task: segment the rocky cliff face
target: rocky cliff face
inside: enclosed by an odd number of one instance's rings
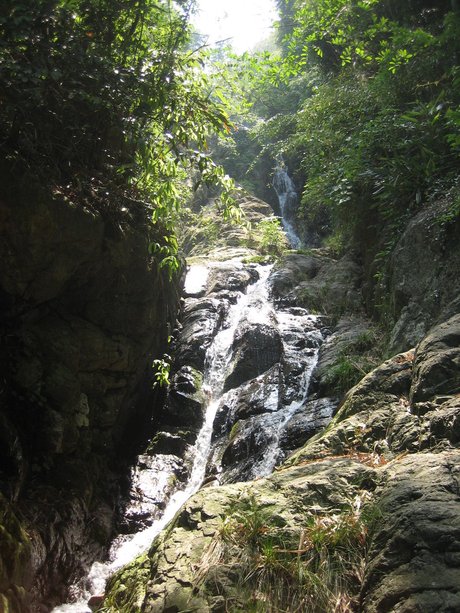
[[[204,486],[185,503],[148,551],[111,578],[102,609],[114,613],[249,610],[448,612],[460,609],[459,566],[460,322],[457,305],[458,246],[454,238],[455,221],[442,227],[426,213],[412,220],[393,254],[387,300],[395,325],[391,334],[392,357],[384,362],[373,345],[382,343],[365,311],[366,272],[351,254],[338,260],[325,250],[286,254],[270,271],[251,247],[257,243],[253,229],[231,226],[221,231],[216,223],[189,228],[188,239],[195,267],[206,271],[205,280],[185,293],[169,392],[162,410],[155,417],[155,434],[133,470],[130,496],[119,526],[121,542],[159,517],[170,500],[193,479]],[[1,606],[22,613],[29,609],[28,593],[47,610],[59,590],[49,591],[86,566],[103,548],[111,531],[116,484],[113,457],[129,439],[125,432],[131,418],[140,419],[139,384],[151,354],[160,355],[168,321],[174,317],[174,300],[153,263],[145,259],[149,230],[127,212],[115,223],[60,199],[32,201],[23,197],[3,201],[0,211],[3,226],[9,230],[3,249],[2,303],[8,327],[2,335],[5,383],[1,401],[3,470],[0,506],[7,545],[2,550]],[[212,361],[221,398],[216,409],[208,463],[194,476],[197,445],[214,389],[206,383]],[[242,205],[254,227],[272,211],[263,202],[246,198]],[[213,343],[232,328],[229,352]],[[242,310],[237,321],[232,315],[240,304],[255,306],[256,316]],[[268,297],[257,292],[265,275],[268,279]],[[214,245],[192,247],[198,238],[205,243],[213,237]],[[298,392],[307,379],[308,396]],[[419,284],[408,277],[416,268]],[[342,391],[360,379],[344,397]]]
[[[290,455],[268,476],[243,483],[270,445],[266,439],[258,447],[258,424],[271,423],[272,414],[266,412],[267,398],[283,389],[286,379],[285,347],[277,354],[274,339],[265,355],[277,357],[264,365],[263,373],[253,371],[253,353],[259,342],[242,327],[235,337],[235,354],[244,365],[228,389],[237,386],[237,401],[224,403],[216,417],[213,462],[222,468],[187,502],[146,553],[111,578],[104,603],[105,611],[156,612],[194,610],[214,612],[246,610],[263,611],[398,611],[451,612],[460,608],[459,420],[460,410],[460,318],[454,304],[458,289],[451,276],[460,272],[450,230],[444,233],[444,247],[437,246],[442,237],[425,217],[413,220],[395,252],[390,294],[397,322],[390,343],[405,350],[375,366],[344,396],[330,424],[322,403],[340,401],[336,372],[352,346],[356,356],[378,340],[365,313],[362,291],[363,270],[351,256],[336,261],[326,252],[314,249],[308,255],[289,253],[270,275],[270,288],[278,312],[309,309],[326,313],[321,332],[323,339],[308,398],[280,433],[279,442]],[[197,347],[208,346],[222,316],[213,288],[229,300],[235,287],[225,287],[220,278],[218,285],[209,284],[185,311],[183,335],[185,345],[179,344],[178,359],[190,360],[189,343],[201,333]],[[419,256],[425,264],[420,272],[421,288],[415,283],[402,283]],[[197,395],[196,372],[185,396],[195,401],[195,415],[201,415],[203,401]],[[403,327],[404,317],[418,307],[418,325]],[[436,313],[428,289],[439,292],[442,307]],[[409,237],[423,228],[433,230],[421,242]],[[203,368],[203,355],[188,367],[188,375]],[[179,369],[179,388],[185,374]],[[439,254],[425,259],[426,252]],[[206,330],[198,321],[210,323]]]
[[[0,401],[0,432],[1,477],[0,519],[8,547],[1,547],[0,609],[10,611],[47,610],[53,602],[61,601],[70,577],[79,575],[97,553],[102,554],[111,534],[118,487],[115,479],[124,463],[113,461],[132,444],[133,422],[147,425],[154,407],[145,401],[150,386],[148,373],[153,357],[162,357],[169,330],[175,319],[177,297],[174,289],[148,254],[148,246],[153,237],[145,212],[134,203],[115,214],[105,215],[59,194],[51,196],[25,181],[22,186],[4,186],[0,200],[0,223],[2,229],[0,283],[2,383]]]
[[[460,319],[458,315],[433,328],[415,350],[396,355],[363,378],[347,395],[332,423],[322,432],[313,437],[268,478],[201,490],[187,502],[168,529],[153,543],[149,551],[112,578],[105,603],[109,611],[208,611],[241,610],[250,605],[254,610],[277,611],[288,605],[302,611],[330,611],[340,603],[344,610],[449,612],[460,608],[459,573],[460,532],[459,495],[459,413]]]
[[[460,310],[460,296],[458,280],[460,268],[460,243],[458,239],[460,232],[460,219],[449,212],[448,203],[439,202],[429,208],[421,212],[409,222],[402,236],[396,245],[391,256],[387,293],[392,318],[395,322],[391,335],[390,344],[393,351],[400,351],[418,342],[434,324],[445,320]]]

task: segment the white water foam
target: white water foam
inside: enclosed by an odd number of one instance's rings
[[[190,455],[194,459],[190,476],[185,489],[177,491],[170,499],[162,516],[149,527],[122,541],[115,540],[110,551],[108,562],[94,562],[87,577],[72,589],[75,595],[76,602],[59,605],[53,609],[51,613],[92,613],[86,602],[92,597],[103,594],[108,577],[116,571],[133,560],[137,556],[147,550],[153,540],[174,517],[183,505],[200,487],[204,478],[210,449],[213,425],[216,413],[223,398],[222,393],[225,377],[231,357],[231,349],[234,335],[241,319],[260,322],[264,318],[268,321],[272,312],[268,302],[267,279],[272,266],[257,266],[259,277],[258,281],[248,287],[247,293],[241,295],[236,303],[231,306],[220,330],[216,335],[207,352],[203,387],[208,393],[209,402],[206,409],[205,420]],[[189,286],[193,290],[197,288],[196,278],[204,277],[203,270],[197,275],[193,271],[194,279]]]
[[[272,473],[279,459],[280,450],[279,446],[280,438],[285,426],[293,416],[305,403],[308,396],[311,377],[318,360],[319,348],[322,342],[322,335],[316,326],[317,316],[308,314],[304,309],[294,309],[290,311],[277,311],[278,326],[283,345],[283,351],[287,361],[297,364],[301,374],[296,378],[295,393],[289,403],[284,406],[276,413],[270,417],[272,422],[270,426],[272,435],[266,449],[262,460],[253,467],[253,476],[263,477]],[[302,343],[299,347],[298,340],[307,338],[311,349],[307,352]]]
[[[298,203],[298,196],[293,182],[288,174],[287,169],[284,163],[280,162],[276,168],[273,179],[273,186],[277,194],[279,203],[283,227],[290,243],[293,248],[297,249],[301,247],[301,241],[295,229],[294,221]]]

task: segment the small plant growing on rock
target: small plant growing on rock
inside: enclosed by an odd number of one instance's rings
[[[169,385],[170,381],[169,377],[171,364],[171,358],[169,355],[165,354],[162,359],[157,359],[153,360],[154,383],[153,386],[166,387]]]
[[[379,364],[382,354],[382,340],[380,335],[377,330],[372,329],[364,332],[344,347],[337,358],[324,375],[324,383],[335,393],[340,395],[345,393],[365,376],[369,372]]]

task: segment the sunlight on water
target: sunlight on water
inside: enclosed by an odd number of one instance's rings
[[[184,290],[187,295],[192,296],[201,293],[205,289],[208,278],[209,273],[209,269],[204,265],[191,265],[187,273],[185,281]]]
[[[104,594],[106,582],[109,576],[149,548],[153,540],[175,516],[182,506],[200,487],[205,476],[211,441],[214,420],[220,404],[226,395],[222,394],[225,378],[231,358],[231,351],[234,335],[242,319],[260,321],[264,318],[268,320],[272,312],[268,297],[267,279],[272,266],[257,266],[259,280],[248,287],[246,294],[241,294],[236,304],[231,306],[219,332],[215,336],[207,352],[203,387],[208,393],[208,405],[206,409],[205,420],[189,456],[193,459],[192,471],[185,488],[176,492],[168,502],[163,516],[146,529],[134,535],[115,539],[109,554],[109,561],[105,563],[97,562],[93,564],[87,577],[73,589],[77,602],[61,605],[53,609],[52,613],[90,613],[87,603],[91,596]],[[201,292],[206,285],[209,269],[205,266],[197,265],[191,267],[186,279],[186,292],[191,295]]]
[[[253,477],[263,477],[272,473],[279,460],[280,449],[279,444],[281,434],[285,426],[293,416],[307,401],[311,377],[318,360],[319,348],[322,342],[322,335],[316,327],[317,316],[311,315],[303,309],[296,309],[295,313],[287,311],[277,311],[277,317],[278,327],[282,340],[285,358],[291,363],[295,363],[300,367],[301,375],[295,379],[295,393],[279,411],[267,419],[267,426],[270,430],[272,436],[268,444],[262,461],[253,466]],[[298,340],[308,337],[309,345],[313,347],[310,352],[306,352],[302,342],[299,347]]]

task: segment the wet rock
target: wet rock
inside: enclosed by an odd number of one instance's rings
[[[230,305],[236,304],[241,294],[241,293],[237,291],[233,291],[221,290],[213,294],[213,297],[224,303],[228,303]]]
[[[185,304],[181,318],[182,328],[181,334],[177,346],[175,361],[179,364],[188,364],[198,370],[203,370],[206,351],[210,344],[216,332],[222,317],[222,309],[224,308],[221,301],[208,297],[197,299],[188,299]]]
[[[89,608],[93,611],[96,611],[103,605],[104,601],[104,597],[103,595],[100,595],[96,596],[92,596],[87,603]]]
[[[170,432],[161,431],[157,433],[147,447],[147,453],[150,455],[160,454],[173,455],[183,457],[191,441],[189,432],[183,431],[178,434]]]
[[[222,465],[224,469],[236,464],[244,460],[250,460],[251,464],[255,464],[260,457],[261,453],[265,450],[269,442],[274,438],[279,419],[276,415],[264,415],[250,418],[246,420],[241,420],[236,423],[230,435],[230,441],[223,454],[222,461]]]
[[[279,443],[281,448],[286,451],[291,451],[296,449],[303,445],[307,440],[327,426],[331,419],[336,408],[337,404],[333,399],[327,398],[321,398],[321,399],[309,401],[297,411],[294,414],[285,425],[281,434]]]
[[[165,407],[163,413],[168,424],[184,427],[190,426],[197,429],[201,426],[204,417],[203,412],[206,396],[202,388],[202,374],[198,371],[190,366],[182,366],[173,376],[169,387]]]
[[[243,292],[251,282],[252,283],[258,279],[258,274],[255,269],[248,267],[242,268],[240,265],[228,263],[230,264],[217,267],[215,265],[210,268],[210,277],[208,281],[207,292],[209,294],[225,291],[236,292]]]
[[[299,254],[288,254],[282,258],[281,263],[277,269],[270,275],[269,281],[273,292],[276,297],[280,297],[284,296],[292,290],[301,281],[308,279],[313,279],[326,261],[324,258]]]
[[[123,518],[118,527],[120,532],[124,534],[132,534],[148,527],[159,517],[160,513],[165,507],[170,497],[180,483],[184,483],[188,475],[188,471],[183,459],[171,454],[157,454],[155,455],[142,455],[138,457],[137,462],[132,472],[130,489],[124,507]]]
[[[243,383],[261,374],[280,361],[282,348],[281,340],[277,330],[265,324],[251,324],[245,323],[237,331],[234,341],[234,357],[230,372],[225,381],[224,387],[224,391],[237,387]]]
[[[261,375],[243,384],[226,395],[225,400],[220,407],[216,416],[213,428],[214,436],[217,437],[229,432],[233,426],[238,420],[247,418],[269,412],[273,412],[279,410],[279,392],[281,381],[280,365],[277,364]]]

